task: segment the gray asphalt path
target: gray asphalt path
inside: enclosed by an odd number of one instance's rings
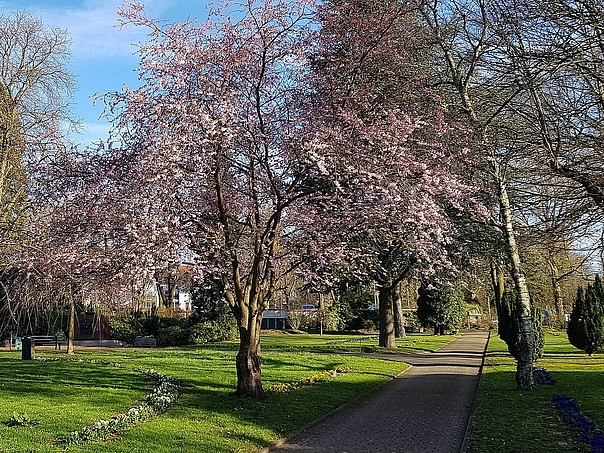
[[[461,453],[479,380],[479,376],[488,338],[488,332],[473,331],[464,334],[435,353],[426,354],[390,355],[377,356],[392,360],[399,360],[410,363],[412,367],[357,404],[346,407],[320,422],[268,450],[272,453],[427,453]]]

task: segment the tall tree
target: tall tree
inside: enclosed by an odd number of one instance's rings
[[[317,214],[327,214],[314,224],[312,240],[303,245],[313,249],[333,247],[321,233],[321,226],[337,234],[353,231],[353,222],[362,226],[352,242],[378,239],[391,248],[378,254],[354,251],[356,260],[365,255],[368,262],[382,259],[395,266],[374,268],[389,279],[382,286],[389,289],[406,271],[408,259],[449,264],[443,247],[449,243],[448,223],[442,204],[464,209],[473,190],[451,171],[465,150],[452,139],[437,100],[414,92],[422,83],[409,88],[405,103],[379,105],[379,90],[366,91],[363,83],[347,94],[345,87],[326,84],[316,71],[310,72],[307,58],[316,24],[310,21],[313,5],[273,0],[262,2],[226,3],[203,24],[188,22],[164,26],[146,17],[141,3],[126,3],[120,13],[125,23],[149,28],[151,39],[140,47],[142,87],[106,96],[107,112],[115,112],[113,137],[80,172],[87,175],[86,184],[67,203],[64,232],[72,250],[57,254],[80,263],[79,274],[106,270],[132,278],[137,269],[152,274],[166,262],[190,255],[199,271],[218,283],[236,318],[241,339],[237,359],[237,396],[263,399],[260,362],[260,328],[263,310],[268,306],[282,275],[298,262],[290,254],[295,241],[300,246],[300,228]],[[383,80],[407,54],[389,53],[393,59],[373,81]],[[382,85],[390,98],[399,87]],[[327,92],[334,102],[314,102]],[[364,120],[361,107],[370,107]],[[370,57],[379,63],[379,52]],[[342,121],[330,121],[335,113]],[[318,204],[330,209],[316,210]]]
[[[565,180],[601,209],[604,207],[604,189],[601,163],[602,153],[601,144],[604,101],[603,65],[604,61],[604,37],[601,26],[604,16],[604,6],[599,2],[584,1],[570,2],[561,0],[547,1],[541,0],[525,4],[515,1],[499,1],[493,19],[500,32],[501,40],[525,102],[517,112],[527,126],[520,138],[525,146],[530,146],[537,164],[541,166],[543,172]]]
[[[396,1],[332,1],[323,5],[320,11],[321,28],[314,61],[317,106],[314,111],[315,127],[329,144],[322,156],[326,163],[335,162],[347,150],[354,150],[354,159],[345,163],[335,185],[323,191],[337,198],[323,204],[324,210],[312,221],[312,225],[325,225],[320,219],[337,220],[340,229],[320,228],[317,234],[331,236],[321,243],[340,243],[342,266],[377,284],[380,316],[380,347],[395,348],[395,305],[398,285],[417,267],[430,274],[438,266],[450,267],[451,263],[447,248],[452,242],[454,227],[447,210],[478,210],[472,203],[477,191],[462,176],[468,160],[461,131],[448,121],[439,99],[426,83],[425,31],[409,7]],[[348,213],[354,211],[358,214],[351,218]]]
[[[189,255],[195,260],[198,271],[220,282],[222,292],[236,318],[241,345],[236,359],[238,397],[263,399],[260,359],[260,329],[263,310],[267,308],[280,275],[280,259],[284,231],[288,231],[288,217],[311,189],[306,183],[309,174],[316,169],[315,147],[299,136],[299,98],[302,94],[301,79],[305,72],[307,40],[310,33],[309,15],[313,11],[309,4],[271,0],[266,2],[226,2],[219,6],[205,23],[187,22],[163,26],[145,16],[144,7],[136,2],[126,2],[120,12],[123,23],[148,28],[151,40],[142,44],[139,52],[142,86],[135,91],[127,90],[107,97],[108,110],[115,109],[114,132],[121,142],[99,155],[100,168],[105,172],[97,181],[103,207],[93,216],[110,209],[111,246],[117,251],[125,247],[141,252],[147,269],[151,271],[161,263]],[[107,204],[116,201],[109,209]]]
[[[39,157],[34,154],[43,145],[51,142],[51,137],[59,131],[62,121],[71,122],[68,105],[74,86],[74,80],[68,69],[70,43],[66,30],[47,27],[41,21],[23,12],[16,12],[6,16],[0,16],[0,210],[0,227],[6,236],[3,242],[10,241],[10,230],[24,230],[23,211],[26,200],[25,179],[25,159]]]
[[[66,124],[73,124],[69,109],[69,102],[74,86],[74,80],[68,69],[70,56],[69,49],[70,42],[66,30],[45,26],[41,21],[24,12],[16,12],[0,17],[0,264],[4,276],[11,276],[7,281],[15,283],[14,288],[3,285],[0,297],[0,310],[11,312],[10,301],[41,300],[32,296],[30,291],[41,286],[13,278],[27,268],[34,274],[42,269],[32,270],[32,255],[41,244],[34,241],[30,226],[44,214],[42,205],[55,197],[52,191],[46,190],[44,197],[37,197],[38,189],[42,186],[49,188],[48,168],[52,165],[52,154],[65,143],[62,132]],[[12,313],[10,319],[17,320]]]
[[[506,171],[509,158],[507,140],[512,123],[509,119],[510,102],[516,98],[518,90],[514,83],[514,78],[507,70],[504,57],[499,46],[499,38],[492,26],[491,16],[495,1],[479,0],[461,3],[437,1],[418,1],[421,16],[432,32],[432,36],[437,46],[435,57],[439,63],[433,77],[443,88],[442,92],[448,101],[450,110],[460,118],[465,118],[467,124],[474,131],[477,145],[484,150],[483,161],[490,164],[490,177],[496,189],[499,206],[499,228],[505,240],[507,260],[519,303],[517,305],[521,328],[521,345],[517,363],[517,381],[519,389],[533,389],[532,366],[533,341],[530,298],[520,256],[512,209],[512,203],[508,189],[509,175]]]

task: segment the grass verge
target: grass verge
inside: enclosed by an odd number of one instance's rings
[[[375,352],[379,350],[377,336],[373,335],[351,334],[329,334],[323,335],[299,333],[300,334],[277,334],[263,335],[261,341],[263,351],[335,353],[340,352]],[[433,352],[453,340],[455,336],[447,335],[438,336],[416,333],[409,333],[406,338],[396,340],[397,350],[388,352],[399,353]],[[204,348],[209,349],[237,351],[239,346],[238,341],[229,341],[210,345],[205,345]]]
[[[581,441],[575,431],[559,419],[552,398],[555,394],[568,396],[576,402],[588,418],[604,429],[604,381],[601,376],[604,371],[604,353],[589,357],[569,344],[565,334],[546,334],[545,357],[537,362],[536,366],[545,368],[558,382],[554,385],[542,385],[534,392],[520,392],[515,389],[515,362],[508,353],[505,343],[494,332],[491,336],[484,378],[472,424],[468,449],[469,453],[549,452],[547,453],[589,452],[590,448]]]

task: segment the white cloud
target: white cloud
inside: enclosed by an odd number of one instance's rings
[[[79,60],[83,60],[91,58],[106,58],[128,56],[132,55],[137,49],[131,44],[146,40],[146,30],[137,27],[129,26],[121,30],[118,24],[117,10],[122,4],[122,0],[87,0],[82,3],[78,2],[66,2],[73,6],[65,6],[64,2],[48,2],[37,5],[33,2],[18,2],[18,6],[11,2],[0,2],[0,11],[5,12],[24,8],[33,12],[35,17],[41,17],[45,25],[59,27],[68,29],[73,42],[71,49],[75,57]],[[146,9],[149,17],[159,16],[168,9],[172,2],[166,1],[148,1]]]
[[[69,69],[76,77],[78,88],[75,94],[73,105],[74,116],[88,123],[85,133],[70,135],[77,141],[85,145],[108,137],[109,125],[99,118],[103,106],[93,106],[89,96],[96,92],[100,94],[113,90],[120,90],[125,83],[132,88],[139,86],[136,72],[132,70],[138,66],[139,58],[133,55],[137,48],[131,44],[143,41],[147,38],[147,30],[141,27],[127,26],[121,31],[119,27],[117,11],[122,4],[122,0],[0,0],[0,14],[4,15],[17,10],[31,11],[33,16],[42,20],[45,25],[65,28],[69,31],[72,42],[71,51],[73,56]],[[144,0],[147,17],[160,19],[169,18],[173,21],[184,20],[188,15],[199,16],[205,9],[205,0]]]
[[[78,134],[71,134],[73,139],[78,142],[84,147],[85,147],[93,143],[97,143],[101,140],[107,140],[109,133],[110,125],[106,122],[99,121],[95,123],[88,123],[82,124],[82,131]]]

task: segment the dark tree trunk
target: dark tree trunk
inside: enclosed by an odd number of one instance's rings
[[[382,347],[391,349],[396,348],[395,337],[394,315],[393,308],[393,287],[388,285],[378,285],[379,317],[380,321],[379,342],[379,346]]]
[[[265,399],[265,393],[262,386],[261,376],[260,353],[260,345],[261,311],[259,310],[248,316],[243,316],[239,319],[240,343],[239,351],[236,358],[237,378],[237,389],[234,396],[259,401]]]
[[[246,348],[240,350],[236,357],[237,377],[237,389],[234,396],[259,401],[265,399],[265,393],[262,386],[260,359],[258,352],[253,350],[253,348]]]
[[[404,317],[402,309],[402,301],[400,296],[399,285],[395,285],[392,296],[393,306],[394,321],[395,333],[395,338],[406,338],[406,333],[404,325]]]
[[[170,309],[174,309],[174,301],[176,289],[176,285],[174,280],[169,276],[167,279],[168,287],[168,296],[166,300],[165,301],[165,308]]]
[[[76,314],[75,305],[75,301],[73,297],[71,297],[69,306],[70,312],[69,316],[68,337],[67,350],[67,354],[74,354],[74,347],[75,325],[75,318]]]
[[[498,307],[502,305],[501,304],[503,296],[505,289],[505,280],[503,271],[502,266],[498,263],[491,261],[490,265],[491,269],[491,279],[494,292],[496,306]]]
[[[159,298],[160,306],[164,307],[167,306],[167,297],[162,285],[159,281],[156,281],[156,290]]]

